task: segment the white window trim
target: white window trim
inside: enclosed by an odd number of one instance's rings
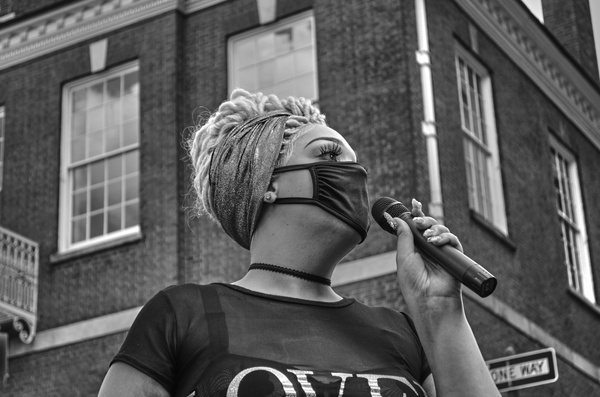
[[[236,88],[234,77],[234,62],[233,62],[235,55],[233,48],[235,42],[270,31],[276,30],[283,26],[290,24],[309,18],[311,22],[312,29],[311,33],[313,42],[315,47],[315,55],[313,58],[313,65],[315,73],[314,88],[315,98],[309,98],[314,104],[318,104],[319,95],[318,74],[316,46],[316,28],[313,10],[309,10],[281,20],[269,25],[254,29],[244,33],[231,37],[228,41],[228,85],[229,89],[228,92],[230,92]]]
[[[86,251],[95,246],[102,247],[108,243],[119,240],[127,239],[140,235],[141,231],[139,224],[134,226],[73,244],[70,243],[71,233],[70,224],[71,218],[70,214],[71,206],[71,193],[69,187],[69,182],[68,167],[71,165],[70,158],[71,149],[70,142],[71,131],[70,112],[64,111],[70,108],[73,87],[87,84],[99,79],[129,69],[137,67],[139,71],[139,61],[133,61],[91,76],[66,84],[63,88],[63,92],[61,112],[61,121],[62,125],[61,136],[62,143],[61,148],[60,185],[59,208],[59,216],[58,251],[61,255],[79,251]],[[141,146],[138,142],[138,151]]]
[[[553,136],[549,134],[551,147],[568,161],[568,169],[571,193],[571,198],[573,206],[573,214],[578,231],[576,235],[579,252],[578,251],[581,277],[581,291],[576,291],[592,303],[596,304],[593,278],[586,224],[578,172],[577,160],[573,154]],[[556,167],[553,162],[552,167]]]
[[[481,94],[483,98],[483,114],[488,140],[487,144],[491,154],[489,165],[490,190],[492,207],[492,215],[493,219],[488,219],[497,229],[507,236],[508,230],[503,189],[502,184],[502,177],[495,117],[495,108],[493,100],[493,91],[491,79],[488,70],[466,49],[458,43],[455,43],[455,57],[461,57],[481,78]],[[458,87],[460,87],[460,75],[456,75]],[[461,127],[462,133],[469,134],[471,133],[462,129],[462,122]]]

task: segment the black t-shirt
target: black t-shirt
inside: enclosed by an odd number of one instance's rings
[[[347,297],[333,304],[262,294],[229,284],[194,285],[187,284],[167,288],[156,295],[145,305],[131,327],[124,343],[113,361],[126,363],[159,382],[175,397],[211,397],[216,396],[239,397],[312,396],[319,397],[426,396],[420,385],[430,373],[429,366],[413,325],[408,316],[385,307],[370,307]]]

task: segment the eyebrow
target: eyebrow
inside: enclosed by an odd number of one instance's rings
[[[337,143],[341,145],[343,145],[342,141],[334,137],[318,137],[308,142],[305,146],[305,148],[307,147],[314,142],[317,141],[321,140],[325,140]]]

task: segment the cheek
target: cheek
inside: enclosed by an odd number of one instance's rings
[[[312,179],[308,170],[300,170],[296,171],[290,171],[280,175],[277,181],[278,188],[277,195],[278,198],[291,197],[304,197],[309,198],[313,197],[313,188]]]

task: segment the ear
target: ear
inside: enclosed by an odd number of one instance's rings
[[[263,197],[263,201],[267,203],[274,203],[274,202],[277,198],[278,185],[276,181],[271,181],[268,188]]]

